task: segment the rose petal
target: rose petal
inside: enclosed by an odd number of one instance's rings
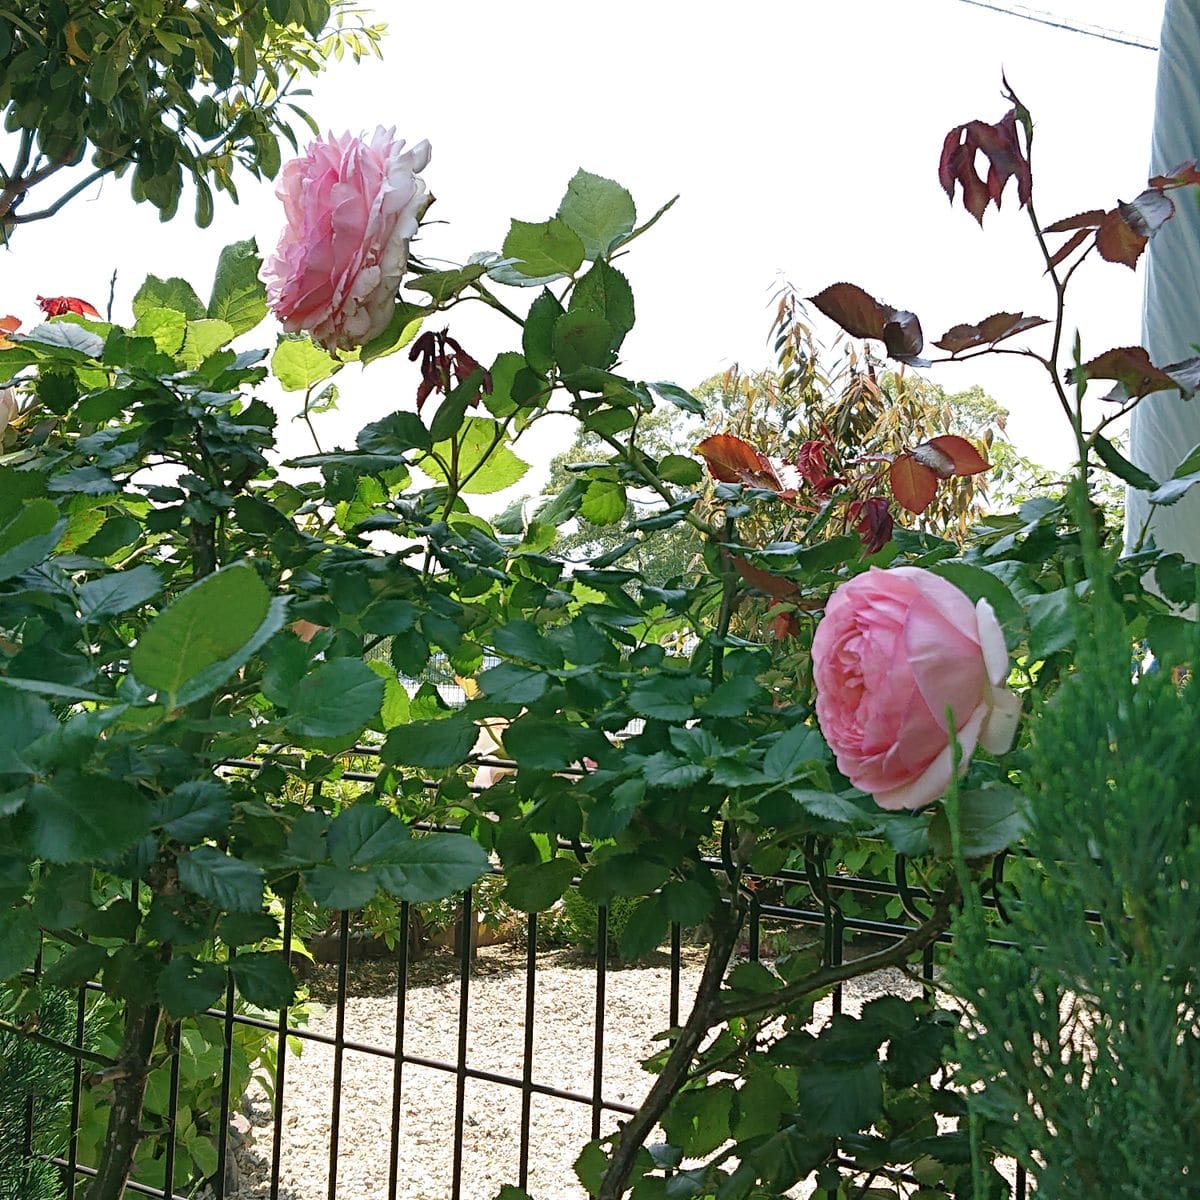
[[[981,597],[976,604],[976,614],[980,644],[988,677],[991,683],[998,686],[1007,679],[1010,667],[1008,652],[1003,632],[990,602]]]
[[[906,784],[886,792],[874,793],[874,798],[880,807],[890,810],[913,810],[921,808],[941,798],[949,786],[951,777],[952,753],[948,744],[921,774]],[[957,736],[962,755],[959,775],[964,774],[974,751],[987,710],[981,704],[960,730]]]

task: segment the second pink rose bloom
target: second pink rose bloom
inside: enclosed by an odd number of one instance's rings
[[[942,797],[950,784],[952,765],[946,709],[951,708],[964,769],[978,745],[999,754],[1011,747],[1021,710],[1020,699],[1005,686],[1010,664],[1002,630],[988,601],[973,603],[953,584],[922,568],[903,567],[886,570],[872,568],[835,590],[814,636],[813,654],[818,722],[843,774],[886,809],[918,809]]]
[[[366,343],[386,329],[407,264],[409,244],[428,201],[425,185],[418,175],[430,159],[430,144],[424,140],[406,151],[404,140],[380,126],[370,140],[347,134],[312,141],[305,155],[284,165],[276,190],[285,208],[286,224],[274,254],[264,263],[261,273],[270,306],[288,332],[307,332],[328,350],[349,349]]]

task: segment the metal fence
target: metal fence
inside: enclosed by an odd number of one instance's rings
[[[219,1110],[211,1115],[213,1129],[226,1131],[242,1100],[229,1087],[235,1030],[239,1025],[270,1032],[275,1050],[272,1084],[274,1111],[268,1179],[261,1192],[274,1200],[288,1200],[289,1192],[281,1186],[285,1116],[298,1105],[328,1113],[326,1199],[360,1200],[360,1196],[339,1188],[347,1056],[362,1055],[391,1064],[390,1135],[384,1154],[387,1200],[406,1196],[402,1144],[414,1131],[402,1104],[413,1068],[440,1073],[454,1082],[453,1122],[434,1131],[450,1143],[452,1166],[449,1200],[477,1200],[463,1191],[463,1162],[470,1150],[465,1102],[469,1080],[511,1089],[520,1104],[515,1184],[526,1188],[538,1150],[530,1131],[534,1099],[547,1097],[588,1114],[592,1138],[611,1131],[616,1120],[635,1110],[606,1091],[606,996],[612,970],[608,911],[599,909],[588,1013],[579,1015],[591,1043],[591,1081],[586,1090],[558,1087],[539,1053],[537,1015],[539,976],[539,916],[525,917],[523,968],[524,1010],[521,1072],[505,1073],[472,1055],[469,1034],[473,982],[478,971],[469,935],[458,938],[456,1010],[444,1014],[456,1027],[455,1053],[450,1057],[430,1057],[406,1040],[406,1014],[411,988],[413,909],[403,903],[391,966],[394,971],[394,1036],[389,1044],[371,1044],[347,1036],[347,1013],[351,967],[351,918],[340,913],[332,1033],[292,1022],[286,1009],[274,1020],[235,1010],[232,984],[224,1008],[209,1010],[224,1030]],[[926,917],[927,893],[910,879],[904,857],[895,856],[889,878],[825,873],[825,865],[808,860],[803,867],[748,881],[750,906],[743,956],[755,961],[764,956],[763,929],[810,928],[824,943],[825,960],[836,965],[858,957],[856,942],[901,939]],[[332,1054],[332,1077],[327,1095],[297,1094],[289,1088],[289,1040],[327,1047]],[[68,1198],[81,1194],[94,1170],[81,1157],[77,1132],[87,1068],[77,1058],[71,1068],[70,1141],[65,1153],[51,1159],[63,1169]],[[166,1060],[159,1069],[167,1076],[165,1180],[175,1179],[175,1143],[179,1120],[181,1030],[187,1021],[168,1027]],[[678,1024],[687,1005],[681,980],[686,947],[677,924],[664,951],[669,967],[668,1004],[656,1023],[659,1030]],[[229,1141],[218,1137],[217,1168],[206,1189],[209,1200],[233,1200],[233,1190],[227,1185]],[[878,905],[899,904],[901,918],[846,913],[848,897],[873,897]],[[74,1044],[83,1047],[90,986],[78,992]],[[188,1200],[192,1198],[135,1180],[127,1186],[131,1194]],[[474,917],[474,888],[457,900],[461,930],[470,930]],[[927,980],[934,978],[938,946],[930,946],[913,966]],[[283,910],[283,946],[292,945],[294,905],[290,899]],[[1018,1169],[1012,1194],[1023,1200],[1028,1184]],[[1001,883],[1008,855],[995,860],[994,880]],[[843,986],[832,993],[832,1011],[843,1010]],[[705,861],[715,873],[727,869],[718,855]],[[25,1135],[30,1152],[35,1144],[31,1118]],[[994,887],[984,901],[996,908]],[[568,847],[583,858],[584,847]]]

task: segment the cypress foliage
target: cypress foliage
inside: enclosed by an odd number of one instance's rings
[[[1029,803],[1026,845],[1035,860],[1005,904],[1011,923],[989,926],[975,896],[962,915],[948,976],[974,1017],[960,1049],[966,1075],[987,1085],[971,1097],[976,1116],[999,1122],[1009,1151],[1036,1179],[1038,1194],[1064,1200],[1200,1196],[1200,768],[1200,689],[1184,667],[1163,662],[1150,674],[1137,672],[1131,652],[1135,632],[1093,570],[1092,600],[1079,622],[1075,670],[1033,720],[1027,772],[1021,782]],[[987,947],[987,933],[1015,942],[1013,951]],[[1099,925],[1084,920],[1088,911],[1099,914]]]
[[[66,1153],[73,1060],[53,1049],[14,1033],[0,1032],[0,1200],[59,1200],[65,1193],[61,1171],[44,1157]],[[72,993],[46,988],[40,996],[37,1031],[57,1040],[71,1042],[75,1037],[76,1001]],[[12,1003],[0,994],[0,1016],[11,1021],[17,1020]]]

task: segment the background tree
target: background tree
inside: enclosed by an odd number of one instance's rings
[[[362,9],[346,0],[204,0],[184,5],[176,0],[133,0],[100,6],[88,0],[37,0],[33,3],[0,3],[0,97],[8,139],[0,159],[0,237],[7,238],[15,226],[48,217],[97,180],[132,169],[132,198],[154,204],[165,221],[176,213],[186,177],[196,186],[195,217],[202,227],[212,220],[214,187],[236,198],[235,167],[257,177],[273,178],[281,164],[280,137],[297,147],[292,125],[297,117],[318,131],[296,100],[308,93],[297,81],[321,70],[331,56],[376,54],[384,26],[368,22]]]

